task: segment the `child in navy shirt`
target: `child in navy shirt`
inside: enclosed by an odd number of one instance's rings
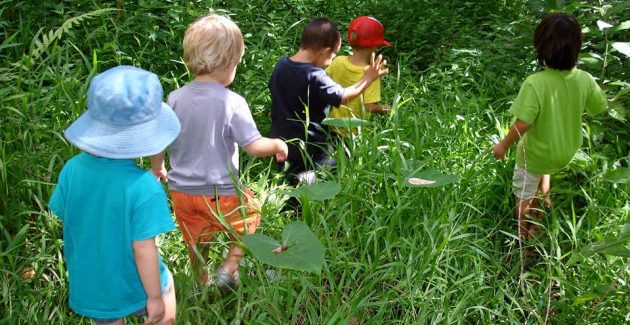
[[[321,165],[335,165],[334,160],[330,159],[326,141],[328,128],[321,123],[327,115],[331,105],[336,106],[347,103],[361,94],[371,83],[387,73],[386,62],[380,55],[376,58],[372,55],[371,62],[366,68],[363,78],[350,87],[344,88],[329,77],[323,68],[329,65],[341,47],[340,34],[334,22],[325,18],[312,19],[304,28],[298,52],[290,57],[283,57],[277,62],[269,82],[272,100],[271,117],[271,137],[287,140],[289,145],[289,154],[285,162],[280,163],[284,170],[289,176],[293,184],[301,182],[314,183],[313,169]]]

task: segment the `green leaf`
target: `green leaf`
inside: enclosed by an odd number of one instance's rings
[[[592,300],[597,299],[601,297],[601,295],[591,292],[580,295],[580,296],[575,299],[575,300],[573,303],[574,306],[576,306]]]
[[[599,253],[603,254],[612,253],[611,255],[619,256],[618,254],[626,254],[627,249],[623,246],[630,240],[630,224],[625,224],[620,232],[619,236],[605,239],[586,246],[578,252],[573,254],[566,265],[571,265],[581,261],[586,258]]]
[[[616,31],[630,29],[630,20],[627,20],[616,26],[611,30]]]
[[[626,94],[630,93],[630,87],[626,87],[619,90],[619,91],[614,97],[612,100],[615,101],[619,99],[622,96]]]
[[[601,20],[597,20],[596,24],[597,24],[599,30],[602,31],[608,28],[610,28],[614,26],[606,22]]]
[[[341,186],[337,183],[331,182],[322,182],[324,183],[319,183],[299,186],[288,193],[290,196],[298,198],[305,198],[311,201],[321,201],[329,199],[333,197],[338,194],[341,190]]]
[[[455,175],[450,175],[441,173],[437,171],[420,171],[411,174],[406,178],[405,183],[406,186],[415,187],[438,187],[457,182],[459,181],[460,177]]]
[[[584,168],[589,165],[592,161],[591,157],[583,151],[582,150],[578,150],[572,159],[570,163],[573,167]]]
[[[352,117],[353,118],[325,118],[322,122],[322,124],[333,127],[355,128],[358,127],[372,124],[372,122],[365,120]]]
[[[601,295],[605,295],[608,291],[608,286],[606,285],[599,285],[592,289],[592,292],[601,296]]]
[[[622,167],[624,168],[620,168],[612,170],[611,170],[605,174],[604,179],[609,182],[614,183],[621,183],[623,184],[630,183],[630,167]]]
[[[612,43],[613,48],[625,55],[630,57],[630,42],[616,42]]]
[[[630,2],[626,1],[626,2],[612,7],[606,10],[605,13],[604,17],[609,17],[618,13],[621,13],[628,9],[625,9],[629,7],[630,7]]]
[[[320,274],[324,261],[324,247],[315,235],[304,222],[298,221],[294,221],[287,225],[282,234],[282,242],[281,244],[272,238],[261,234],[256,234],[243,236],[243,241],[247,247],[257,259],[264,263],[277,267]]]
[[[608,110],[608,115],[621,122],[625,122],[626,120],[626,113],[625,109],[621,104],[617,102],[613,102],[610,106]]]
[[[618,80],[619,81],[614,81],[609,83],[608,85],[611,85],[625,87],[630,87],[630,83]]]
[[[7,246],[5,247],[0,246],[0,256],[5,256],[12,252],[12,251],[21,247],[25,242],[26,237],[28,229],[29,229],[29,225],[27,224],[22,227],[13,238],[8,237],[7,240],[9,242]]]
[[[549,11],[555,11],[563,9],[565,5],[565,1],[563,0],[546,0],[545,3],[548,10]]]
[[[602,57],[599,55],[594,53],[582,52],[584,53],[580,53],[580,55],[579,59],[583,62],[590,64],[596,64],[602,60]]]
[[[612,246],[605,249],[600,252],[600,253],[608,255],[623,257],[630,257],[630,249],[627,248],[621,244],[620,245]]]

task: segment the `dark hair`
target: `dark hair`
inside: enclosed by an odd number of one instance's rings
[[[581,28],[575,17],[564,13],[553,13],[548,15],[540,22],[535,31],[534,36],[534,45],[538,62],[544,66],[559,70],[569,70],[576,66],[582,43],[582,37]]]
[[[326,48],[335,48],[341,39],[340,33],[335,23],[327,18],[317,18],[310,21],[304,28],[300,43],[300,48],[305,49],[314,49],[314,50]]]

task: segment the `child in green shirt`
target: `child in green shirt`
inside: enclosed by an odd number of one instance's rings
[[[532,239],[539,230],[537,226],[522,221],[522,217],[530,215],[540,220],[537,211],[539,207],[535,196],[539,190],[547,207],[551,204],[549,197],[550,183],[550,174],[557,172],[569,163],[582,144],[581,117],[585,109],[592,114],[597,114],[606,110],[607,105],[606,96],[589,73],[575,68],[582,43],[581,27],[573,16],[562,13],[553,13],[544,18],[535,29],[534,44],[538,62],[543,66],[544,70],[530,75],[523,83],[516,99],[509,110],[516,118],[507,136],[492,148],[496,159],[502,159],[510,147],[519,139],[516,164],[513,180],[513,191],[518,201],[514,214],[518,224],[519,237],[526,239]]]

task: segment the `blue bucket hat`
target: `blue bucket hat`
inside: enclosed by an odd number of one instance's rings
[[[97,156],[114,159],[127,159],[150,156],[162,152],[179,134],[181,127],[177,117],[169,106],[163,102],[163,90],[157,76],[150,72],[131,66],[120,66],[110,69],[94,77],[91,82],[88,91],[88,106],[87,111],[68,127],[64,134],[71,143],[82,150]]]

